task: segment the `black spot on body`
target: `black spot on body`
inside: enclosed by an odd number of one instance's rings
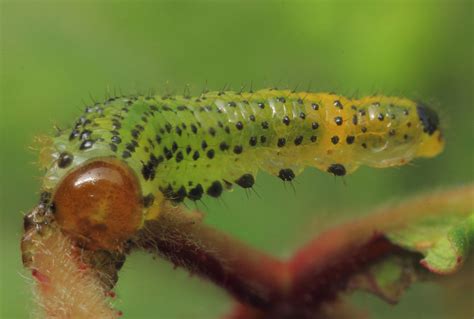
[[[252,174],[244,174],[234,182],[243,188],[250,188],[254,185],[255,181],[255,180]]]
[[[304,112],[300,112],[299,116],[303,121],[306,117],[306,114]]]
[[[331,137],[331,141],[334,145],[338,144],[339,140],[339,137],[337,136],[333,136]]]
[[[215,136],[216,134],[216,130],[212,127],[210,127],[208,131],[211,136]]]
[[[355,125],[359,124],[358,123],[358,118],[356,114],[354,114],[352,118],[352,123]]]
[[[175,152],[176,152],[176,151],[178,148],[178,144],[175,142],[173,142],[172,145],[172,151]]]
[[[269,125],[267,121],[263,121],[261,124],[262,128],[264,129],[268,129],[269,127]]]
[[[199,184],[197,185],[189,191],[187,195],[189,199],[193,200],[197,200],[201,199],[202,196],[204,192],[203,187],[200,185],[202,184]]]
[[[221,151],[225,151],[229,149],[229,145],[225,142],[221,142],[219,146],[219,147]]]
[[[340,109],[343,109],[343,105],[342,104],[339,100],[335,100],[334,102],[334,106]]]
[[[80,131],[76,129],[74,129],[71,133],[69,137],[69,139],[70,141],[79,136],[80,135]]]
[[[88,149],[92,147],[94,142],[91,140],[86,140],[82,142],[79,148],[80,150],[84,150]]]
[[[319,109],[319,105],[316,103],[312,103],[312,105],[311,105],[313,110],[318,110]]]
[[[310,137],[311,142],[316,142],[317,140],[317,136],[314,135]]]
[[[253,136],[249,138],[249,145],[252,146],[256,146],[257,142],[257,137],[255,136]]]
[[[345,167],[341,164],[333,164],[328,167],[327,172],[334,174],[336,176],[342,176],[346,175],[346,171]]]
[[[233,150],[235,154],[241,154],[243,150],[243,147],[240,145],[236,145]]]
[[[379,119],[377,120],[383,121],[385,117],[382,113],[380,113],[377,118]]]
[[[59,168],[65,168],[69,166],[73,161],[74,158],[73,155],[67,152],[64,152],[60,154],[57,164]]]
[[[262,144],[266,142],[267,139],[266,136],[262,135],[260,137],[260,141]]]
[[[311,126],[313,130],[315,130],[319,128],[319,124],[316,122],[312,122]]]
[[[131,153],[129,151],[125,150],[124,152],[123,150],[122,157],[122,158],[127,159],[125,158],[129,158],[131,157]]]
[[[256,119],[254,115],[253,114],[249,116],[250,121],[254,122]]]
[[[212,149],[211,149],[207,151],[207,156],[209,159],[213,159],[215,154],[215,151]]]
[[[223,190],[222,184],[218,181],[214,181],[211,185],[207,190],[207,194],[213,197],[217,197],[220,196]]]
[[[299,135],[301,136],[296,137],[294,141],[295,146],[296,145],[300,145],[301,144],[303,140],[303,136]]]
[[[343,124],[343,120],[342,117],[338,116],[334,118],[335,123],[339,126],[341,126]]]
[[[288,126],[290,123],[290,119],[289,117],[285,115],[282,120],[283,123]]]
[[[154,195],[150,193],[150,194],[147,195],[143,197],[143,206],[146,208],[151,207],[153,204],[155,199]]]
[[[242,130],[243,128],[243,123],[240,121],[238,121],[235,125],[238,130]]]
[[[180,151],[176,154],[175,159],[177,163],[178,163],[182,161],[184,157],[182,152]]]
[[[281,169],[279,172],[279,173],[278,177],[284,181],[292,181],[295,177],[295,176],[294,172],[290,169]]]
[[[279,138],[277,142],[277,146],[280,147],[281,147],[285,146],[286,142],[286,139],[284,138]]]
[[[192,158],[194,159],[192,160],[196,160],[199,159],[200,155],[198,151],[195,151]]]
[[[89,139],[92,133],[90,130],[84,130],[80,135],[80,139],[82,140],[86,140]]]
[[[350,145],[351,144],[353,144],[355,140],[355,136],[347,136],[346,139],[346,143]]]
[[[120,144],[121,142],[121,138],[119,136],[115,135],[111,137],[111,141],[116,144]]]

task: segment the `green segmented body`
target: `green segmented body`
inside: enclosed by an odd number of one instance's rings
[[[45,190],[52,190],[65,173],[89,159],[100,157],[116,157],[126,162],[135,172],[139,178],[146,207],[151,205],[158,191],[168,199],[179,203],[186,197],[197,201],[204,193],[217,198],[224,189],[236,184],[244,188],[253,187],[257,170],[264,170],[289,182],[307,166],[312,166],[337,175],[344,175],[353,171],[362,164],[377,167],[384,167],[404,164],[416,156],[430,156],[423,136],[432,136],[438,127],[437,119],[423,107],[410,100],[393,97],[375,96],[353,100],[333,94],[321,93],[294,92],[283,90],[263,90],[255,92],[210,92],[195,98],[179,96],[135,96],[114,98],[87,108],[72,130],[54,138],[53,154],[55,161],[49,168],[44,183]]]

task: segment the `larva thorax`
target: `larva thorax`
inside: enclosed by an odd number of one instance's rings
[[[71,130],[56,137],[48,148],[51,159],[45,164],[48,168],[43,185],[44,191],[65,202],[63,194],[53,194],[59,190],[67,189],[68,195],[73,198],[84,196],[84,189],[75,193],[75,187],[63,188],[63,182],[72,174],[76,174],[70,183],[93,179],[101,175],[107,198],[114,198],[113,193],[119,184],[138,185],[141,201],[132,200],[134,209],[128,210],[124,220],[129,219],[132,211],[143,210],[141,222],[134,219],[133,226],[140,228],[145,218],[155,218],[164,199],[179,202],[185,199],[198,200],[205,194],[215,197],[220,196],[223,190],[235,184],[245,188],[253,187],[258,170],[263,170],[285,181],[290,181],[308,165],[341,176],[354,171],[361,165],[384,167],[404,164],[417,156],[434,156],[442,150],[443,144],[437,116],[431,109],[407,99],[379,96],[351,99],[333,94],[298,92],[268,89],[255,92],[209,92],[193,98],[182,96],[135,96],[114,98],[87,108]],[[92,224],[111,225],[110,218],[117,220],[117,216],[101,207],[87,207],[90,212],[98,211],[96,216],[72,219],[67,216],[78,216],[77,208],[67,204],[59,205],[55,202],[56,214],[60,220],[69,221],[69,228],[90,228]],[[111,230],[99,226],[97,232],[106,234],[131,233],[130,229],[118,225]],[[106,240],[96,245],[109,248],[115,246],[114,242]],[[96,170],[93,178],[87,170],[76,173],[85,165]],[[135,198],[135,191],[129,191],[124,197]],[[79,231],[81,236],[92,237]]]

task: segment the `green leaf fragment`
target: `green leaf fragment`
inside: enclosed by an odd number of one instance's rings
[[[392,231],[386,234],[390,241],[408,250],[421,253],[425,258],[420,263],[430,271],[439,274],[448,274],[456,271],[466,259],[472,250],[474,239],[474,212],[467,216],[452,214],[445,214],[429,217],[411,224],[406,227]]]

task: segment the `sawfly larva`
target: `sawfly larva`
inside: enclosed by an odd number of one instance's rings
[[[333,94],[266,89],[255,92],[208,92],[194,98],[183,96],[121,96],[88,107],[71,128],[48,140],[41,153],[41,163],[46,169],[42,190],[42,201],[38,209],[26,217],[30,222],[41,223],[47,215],[53,216],[63,230],[91,249],[119,249],[148,219],[157,218],[163,201],[180,202],[186,198],[195,201],[206,195],[217,197],[235,184],[245,188],[252,188],[259,169],[290,182],[308,165],[341,177],[355,171],[359,166],[384,167],[404,165],[416,157],[433,157],[442,151],[444,144],[437,114],[427,106],[405,98],[378,96],[351,99]]]

